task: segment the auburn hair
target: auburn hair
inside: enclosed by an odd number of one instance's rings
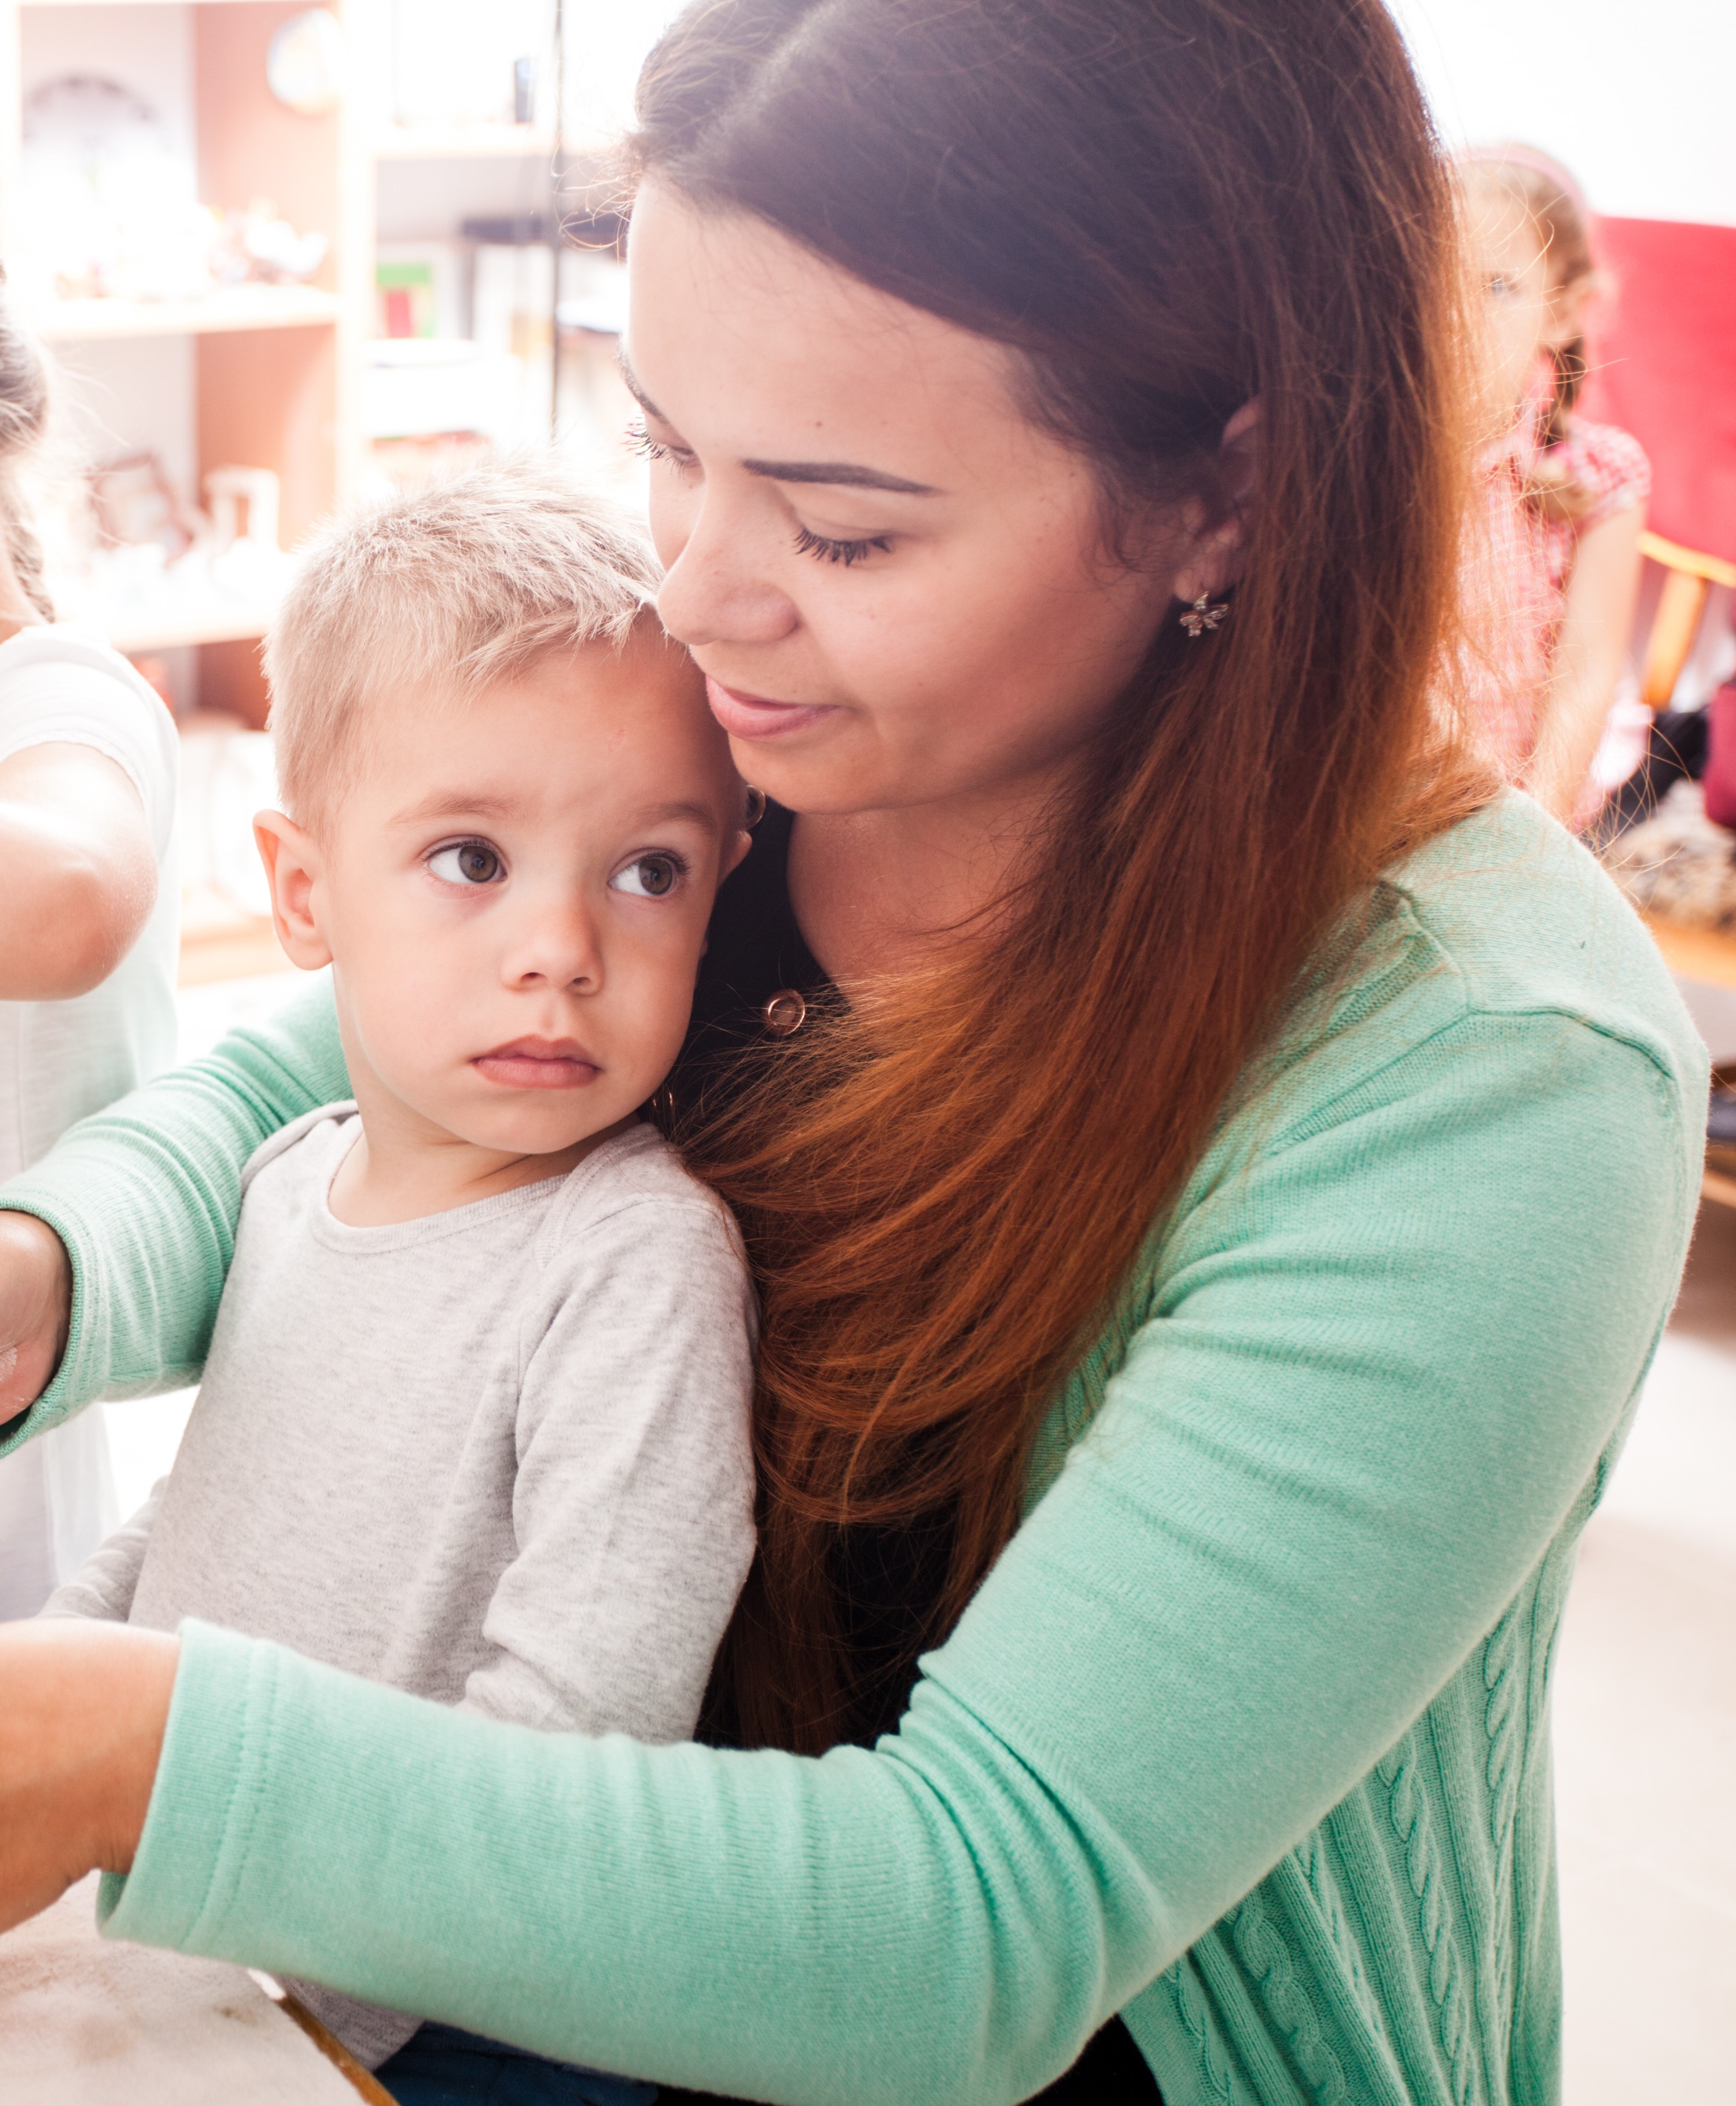
[[[1395,28],[1379,0],[699,0],[653,52],[640,83],[634,162],[703,210],[755,216],[866,282],[1017,352],[1026,409],[1099,466],[1108,540],[1131,504],[1195,494],[1221,505],[1213,464],[1227,420],[1258,397],[1260,463],[1230,620],[1196,642],[1170,620],[995,912],[958,934],[940,963],[823,1015],[778,1051],[733,1112],[683,1138],[742,1218],[764,1297],[756,1440],[761,1485],[760,1553],[720,1664],[742,1739],[814,1752],[861,1729],[864,1669],[850,1649],[845,1542],[858,1529],[902,1530],[937,1556],[934,1600],[911,1628],[903,1670],[950,1629],[1016,1526],[1036,1434],[1327,933],[1356,912],[1384,865],[1474,807],[1488,787],[1440,705],[1469,468],[1464,319],[1451,181]]]

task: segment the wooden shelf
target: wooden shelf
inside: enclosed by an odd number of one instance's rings
[[[161,0],[19,0],[20,7],[49,10],[113,4],[161,4]],[[195,0],[195,4],[235,4],[235,0]]]
[[[1671,970],[1682,978],[1718,986],[1736,988],[1736,937],[1707,930],[1684,927],[1649,916],[1643,917]]]
[[[341,302],[335,294],[310,287],[245,285],[218,290],[198,300],[149,302],[119,298],[86,298],[56,301],[34,310],[31,318],[42,336],[52,341],[132,338],[188,334],[202,335],[330,325],[340,319]]]
[[[1736,1178],[1709,1168],[1702,1175],[1702,1198],[1729,1207],[1736,1208]]]
[[[290,964],[281,948],[270,917],[239,919],[231,925],[190,931],[183,936],[180,948],[178,985],[187,987],[288,970]]]
[[[113,648],[130,655],[182,646],[252,641],[263,637],[275,609],[238,602],[231,606],[216,603],[208,607],[165,608],[158,615],[146,608],[109,620],[87,613],[79,617],[86,626],[96,626]]]
[[[474,125],[390,128],[376,137],[372,147],[376,159],[403,160],[484,159],[541,159],[554,154],[554,135],[527,126],[489,124]]]

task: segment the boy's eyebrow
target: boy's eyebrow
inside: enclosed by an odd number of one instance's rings
[[[494,818],[507,816],[522,806],[521,800],[456,791],[437,790],[412,805],[393,814],[390,823],[401,826],[419,824],[431,819],[463,817]]]
[[[456,791],[435,791],[419,801],[393,815],[390,824],[408,827],[437,819],[473,818],[481,819],[505,818],[523,809],[525,800]],[[647,808],[635,816],[635,824],[648,827],[684,819],[695,824],[712,837],[718,836],[721,830],[716,812],[700,802],[683,800]]]
[[[894,494],[925,496],[941,494],[936,487],[902,477],[862,464],[836,461],[779,461],[747,458],[740,464],[747,473],[765,479],[800,484],[861,488]],[[617,348],[617,361],[624,383],[647,414],[667,422],[639,383],[624,348]]]
[[[640,823],[651,826],[680,820],[692,821],[708,834],[715,836],[720,831],[718,818],[715,811],[699,803],[686,800],[677,800],[648,809],[641,816]]]

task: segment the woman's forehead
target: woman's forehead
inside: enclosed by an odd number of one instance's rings
[[[741,214],[702,212],[664,186],[650,183],[635,205],[628,250],[632,290],[624,365],[635,393],[688,441],[747,459],[861,462],[925,490],[936,486],[935,456],[965,450],[1021,418],[1012,383],[1010,353],[1003,347],[868,285],[763,222]]]

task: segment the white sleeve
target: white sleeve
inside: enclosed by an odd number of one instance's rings
[[[114,760],[131,779],[141,800],[159,864],[168,856],[174,828],[178,774],[178,742],[173,718],[164,701],[119,652],[54,627],[26,629],[0,647],[0,763],[31,747],[57,742],[88,746]]]
[[[754,1479],[749,1431],[756,1310],[746,1266],[722,1208],[705,1199],[637,1199],[587,1230],[568,1291],[530,1355],[521,1383],[513,1515],[518,1554],[500,1578],[483,1621],[491,1657],[469,1677],[463,1708],[553,1731],[621,1732],[653,1743],[692,1736],[713,1660],[752,1557]]]

